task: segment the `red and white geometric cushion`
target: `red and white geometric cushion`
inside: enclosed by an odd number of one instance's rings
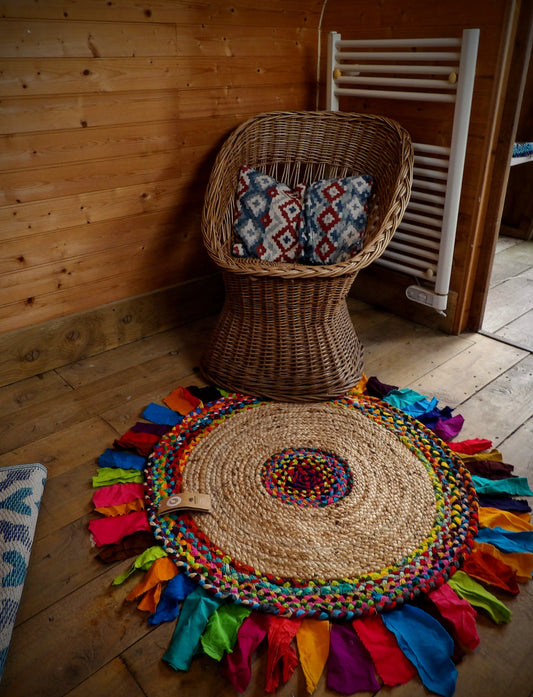
[[[374,179],[366,174],[338,179],[319,180],[309,185],[299,184],[293,189],[270,176],[245,165],[240,168],[236,199],[234,226],[236,237],[232,250],[233,256],[257,258],[267,261],[296,262],[312,264],[332,264],[347,260],[362,249],[367,220],[368,203]]]
[[[302,212],[305,185],[298,185],[295,190],[271,177],[248,166],[241,166],[236,196],[236,210],[234,220],[234,227],[237,238],[232,250],[235,256],[258,258],[266,261],[301,262],[302,250],[301,238],[304,224]]]

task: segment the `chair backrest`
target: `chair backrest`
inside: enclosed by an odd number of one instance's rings
[[[413,152],[409,135],[396,121],[382,117],[325,111],[321,112],[277,112],[259,115],[243,124],[233,132],[223,144],[215,161],[205,198],[202,226],[205,246],[216,264],[238,273],[268,274],[277,273],[294,276],[339,275],[358,270],[380,255],[390,240],[407,204],[411,185]],[[239,169],[244,164],[264,172],[289,185],[312,182],[320,179],[369,174],[375,178],[375,194],[370,208],[364,249],[352,260],[322,267],[234,258],[231,253],[235,199]]]

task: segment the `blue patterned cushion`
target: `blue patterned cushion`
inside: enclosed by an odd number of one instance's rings
[[[301,261],[302,252],[301,239],[304,222],[302,212],[302,197],[306,186],[300,185],[293,189],[269,176],[248,166],[242,166],[239,173],[234,224],[235,231],[237,238],[232,250],[235,256],[259,258],[265,261],[273,261],[294,262]]]
[[[330,264],[342,262],[350,258],[362,248],[367,220],[367,205],[370,197],[373,180],[371,175],[363,175],[338,179],[320,180],[308,186],[304,197],[304,214],[306,223],[303,240],[305,261],[312,264]]]

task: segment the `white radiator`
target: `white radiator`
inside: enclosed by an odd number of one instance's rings
[[[397,99],[416,102],[427,101],[455,104],[451,140],[448,148],[429,143],[414,143],[414,168],[411,198],[403,219],[387,249],[375,263],[426,281],[411,285],[406,289],[407,297],[414,301],[431,307],[443,315],[447,305],[464,165],[480,29],[468,29],[458,38],[363,40],[342,40],[339,33],[331,32],[329,37],[328,58],[327,109],[339,110],[339,96]]]

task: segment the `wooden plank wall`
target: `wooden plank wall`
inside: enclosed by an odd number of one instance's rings
[[[0,0],[0,334],[197,279],[214,271],[202,247],[199,223],[206,181],[218,144],[234,126],[260,111],[311,108],[315,106],[318,27],[323,0],[216,1],[160,0]]]
[[[451,284],[451,291],[448,316],[440,320],[435,313],[404,299],[403,288],[413,280],[373,266],[356,283],[353,291],[370,301],[381,301],[385,306],[424,323],[435,322],[447,330],[458,332],[466,328],[479,247],[496,234],[496,221],[484,221],[485,208],[501,109],[502,83],[505,79],[505,52],[509,47],[509,30],[517,4],[510,0],[492,0],[488,2],[465,2],[461,0],[450,0],[444,3],[437,0],[383,0],[377,4],[363,0],[328,0],[324,14],[322,28],[322,47],[327,46],[327,33],[338,30],[344,38],[402,38],[460,36],[464,28],[480,27],[480,39],[470,127]],[[453,112],[452,105],[364,99],[342,98],[340,108],[346,110],[384,114],[396,119],[406,127],[415,141],[449,145]],[[322,87],[325,81],[325,47],[322,56]],[[320,97],[325,104],[325,89]]]
[[[318,30],[322,25],[321,59],[324,63],[327,33],[334,29],[354,37],[460,34],[463,26],[481,26],[480,53],[451,296],[451,310],[443,328],[458,332],[465,326],[477,253],[483,242],[483,214],[492,164],[491,153],[497,133],[498,89],[502,90],[503,41],[516,0],[493,0],[487,3],[426,0],[272,0],[266,4],[243,0],[0,0],[0,347],[2,384],[61,365],[67,352],[71,361],[169,327],[180,318],[193,316],[197,289],[207,277],[200,312],[215,310],[221,294],[200,238],[200,216],[206,181],[219,143],[235,125],[263,110],[315,109]],[[425,323],[435,322],[436,314],[402,298],[402,280],[373,267],[366,280],[372,299]],[[418,109],[400,111],[398,102],[385,110],[406,124],[415,136],[430,128],[447,139],[440,112]],[[188,312],[164,313],[159,305],[190,303]],[[345,108],[368,112],[384,110],[367,100]]]

